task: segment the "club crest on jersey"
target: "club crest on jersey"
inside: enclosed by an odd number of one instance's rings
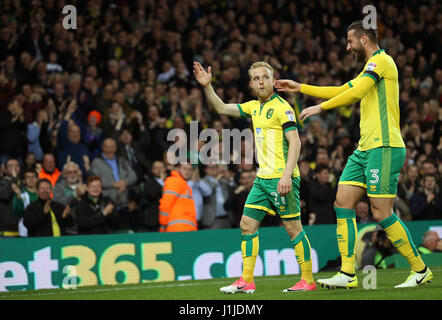
[[[287,117],[290,121],[295,121],[295,117],[293,111],[286,111],[285,113]]]
[[[377,64],[372,62],[368,64],[366,68],[366,71],[373,71],[377,65],[375,65]]]
[[[269,119],[272,117],[274,110],[275,109],[269,109],[266,114],[266,118]]]

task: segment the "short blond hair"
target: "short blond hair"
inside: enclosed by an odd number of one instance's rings
[[[273,78],[274,74],[274,70],[272,66],[268,63],[264,61],[260,61],[253,63],[250,67],[248,71],[248,72],[250,79],[252,76],[251,71],[252,73],[252,70],[260,67],[264,67],[268,69],[271,73]]]

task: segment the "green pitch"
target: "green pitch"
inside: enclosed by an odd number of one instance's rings
[[[431,269],[434,275],[433,283],[421,287],[404,289],[394,289],[394,286],[405,281],[410,271],[406,269],[399,269],[377,270],[377,289],[363,289],[364,278],[369,276],[361,271],[357,273],[359,284],[358,289],[339,289],[331,290],[317,286],[316,292],[296,293],[283,293],[282,290],[291,286],[299,280],[299,275],[287,276],[267,276],[255,278],[256,290],[255,294],[224,294],[219,292],[219,288],[231,283],[236,279],[224,279],[196,280],[129,285],[82,287],[75,289],[67,289],[20,291],[0,293],[0,300],[14,299],[37,300],[35,299],[52,300],[62,299],[67,300],[207,300],[323,300],[411,300],[415,299],[436,300],[442,299],[442,266],[432,266]],[[336,272],[322,272],[314,275],[315,279],[331,277]]]

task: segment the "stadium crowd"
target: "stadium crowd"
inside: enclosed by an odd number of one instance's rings
[[[175,142],[166,140],[171,129],[182,129],[188,132],[191,121],[198,121],[199,129],[212,128],[221,133],[223,129],[250,128],[250,120],[219,116],[210,108],[192,74],[193,60],[212,67],[214,86],[218,95],[227,103],[241,103],[253,98],[248,87],[248,67],[254,62],[265,59],[274,67],[276,78],[289,78],[299,82],[320,85],[340,85],[355,77],[362,69],[346,51],[346,27],[362,15],[363,1],[310,1],[206,0],[70,1],[77,11],[77,30],[63,29],[63,0],[2,0],[0,6],[0,236],[27,236],[159,231],[162,210],[172,210],[163,196],[175,192],[167,189],[167,179],[176,168],[191,190],[195,229],[238,227],[244,202],[256,176],[256,164],[230,164],[220,163],[173,166],[167,158],[167,150]],[[442,139],[441,134],[442,104],[442,13],[440,1],[432,0],[377,3],[379,46],[394,58],[399,71],[401,128],[407,148],[406,160],[401,173],[396,206],[402,220],[442,219]],[[337,184],[347,158],[356,147],[359,137],[359,104],[324,113],[299,126],[302,147],[300,157],[302,218],[305,225],[335,223],[333,207]],[[297,109],[316,104],[315,100],[306,96],[280,94]],[[362,200],[356,210],[359,223],[372,222],[368,201]],[[262,226],[279,226],[279,217],[267,216]]]

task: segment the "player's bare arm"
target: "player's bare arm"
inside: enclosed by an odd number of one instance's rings
[[[236,104],[225,104],[218,96],[215,92],[211,84],[212,74],[210,65],[206,71],[199,62],[194,62],[193,72],[197,81],[204,89],[205,94],[208,101],[214,108],[218,114],[221,114],[236,117],[240,117],[240,112]]]
[[[290,192],[292,187],[292,177],[295,166],[298,161],[301,147],[301,144],[297,130],[292,130],[285,133],[285,136],[287,140],[289,145],[286,165],[284,170],[283,175],[278,183],[277,192],[282,196],[284,196]]]

